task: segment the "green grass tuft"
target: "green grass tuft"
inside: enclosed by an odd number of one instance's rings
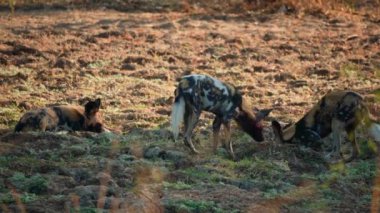
[[[180,181],[173,183],[167,182],[163,182],[163,186],[166,188],[169,188],[179,190],[191,189],[192,187],[192,185],[185,183],[181,181]]]
[[[39,174],[34,175],[29,178],[24,175],[24,174],[20,172],[16,172],[13,176],[9,178],[9,179],[13,186],[17,188],[18,190],[34,194],[41,194],[46,192],[47,191],[48,183],[46,179]]]
[[[189,212],[206,213],[210,212],[211,213],[220,213],[227,212],[222,209],[213,201],[206,201],[186,200],[171,200],[166,204],[165,205],[165,210],[168,212]],[[232,211],[227,211],[230,212]]]

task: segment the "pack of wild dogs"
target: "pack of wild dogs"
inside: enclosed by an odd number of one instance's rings
[[[231,121],[234,120],[241,129],[256,141],[260,142],[265,140],[263,133],[263,121],[273,109],[266,109],[260,110],[251,106],[236,87],[207,75],[192,74],[181,77],[174,93],[175,99],[172,106],[171,119],[171,130],[174,140],[177,141],[180,131],[180,125],[184,123],[183,139],[186,146],[194,153],[199,153],[192,141],[193,132],[203,111],[212,112],[215,116],[212,124],[213,136],[213,149],[215,152],[221,139],[220,133],[223,125],[223,144],[233,158],[235,158],[231,137]],[[369,112],[368,108],[361,95],[352,91],[332,91],[321,98],[298,122],[282,127],[277,120],[272,120],[271,124],[276,140],[282,143],[291,143],[311,147],[317,147],[321,145],[321,141],[331,134],[333,138],[332,151],[327,155],[341,154],[342,133],[346,132],[349,140],[352,144],[353,154],[346,161],[350,161],[357,157],[359,148],[356,138],[356,133],[359,126],[364,127],[370,137],[376,142],[380,142],[380,125]],[[14,130],[18,132],[23,131],[52,131],[63,130],[76,131],[107,132],[100,115],[101,99],[89,100],[84,106],[58,105],[34,110],[27,112],[21,117]]]

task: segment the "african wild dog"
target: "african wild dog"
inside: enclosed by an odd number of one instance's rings
[[[38,109],[27,112],[21,117],[19,121],[15,127],[15,132],[24,131],[32,131],[36,130],[45,131],[53,131],[58,130],[64,128],[64,129],[68,128],[69,130],[76,131],[85,131],[100,132],[107,131],[103,126],[99,113],[99,109],[101,104],[101,99],[97,99],[94,101],[88,101],[84,107],[78,106],[64,105],[60,105],[43,108]]]
[[[184,141],[187,146],[189,146],[194,153],[198,153],[193,144],[191,139],[192,133],[198,121],[202,111],[212,112],[216,116],[213,122],[213,148],[215,152],[219,142],[219,133],[222,125],[224,125],[226,140],[228,144],[229,153],[234,157],[232,145],[230,137],[230,122],[233,118],[242,129],[257,141],[263,141],[264,139],[262,131],[263,127],[261,120],[269,114],[271,110],[263,110],[254,112],[248,107],[243,98],[241,93],[234,87],[219,80],[206,75],[198,75],[194,74],[182,77],[175,92],[175,100],[172,108],[171,119],[171,125],[174,139],[177,140],[179,133],[179,127],[184,118],[185,130]]]
[[[272,121],[272,125],[277,141],[288,143],[298,143],[302,145],[309,146],[316,148],[320,148],[322,139],[326,137],[331,133],[333,134],[334,143],[333,146],[334,149],[327,156],[340,152],[341,136],[342,130],[346,131],[353,146],[353,155],[344,161],[348,162],[354,159],[358,155],[359,149],[356,139],[355,131],[358,126],[363,123],[369,134],[376,142],[380,142],[380,125],[372,118],[366,106],[362,97],[357,93],[350,91],[334,91],[327,94],[301,119],[297,123],[289,125],[282,129],[280,124],[276,121]]]

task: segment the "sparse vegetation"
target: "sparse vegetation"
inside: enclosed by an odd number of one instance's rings
[[[22,114],[20,109],[14,104],[9,104],[8,107],[0,109],[0,127],[4,127],[13,126],[17,123],[19,119]]]
[[[23,203],[27,204],[37,200],[37,196],[36,195],[32,193],[28,193],[26,192],[20,195],[11,195],[13,194],[9,192],[7,193],[1,194],[2,196],[0,200],[0,203],[5,204],[9,204],[14,203],[16,202],[15,197],[15,196],[19,196],[20,201]]]
[[[233,161],[223,147],[218,148],[217,153],[212,153],[212,115],[204,113],[195,131],[194,142],[201,154],[192,156],[180,137],[179,143],[174,143],[168,130],[173,94],[178,77],[191,73],[209,74],[237,86],[256,108],[275,108],[270,116],[289,122],[297,121],[323,94],[333,89],[353,89],[364,95],[372,114],[379,118],[380,82],[379,74],[380,54],[379,1],[339,0],[270,0],[266,1],[234,0],[207,1],[189,0],[180,1],[166,0],[122,1],[2,0],[0,4],[3,10],[0,14],[0,143],[0,212],[28,211],[33,212],[55,211],[76,212],[95,212],[117,210],[131,212],[367,212],[376,208],[377,144],[361,134],[359,140],[361,148],[360,158],[350,163],[327,164],[322,158],[309,150],[275,143],[269,122],[265,123],[265,143],[255,143],[234,124],[232,138],[237,160]],[[53,104],[80,104],[97,97],[103,100],[102,113],[107,127],[112,133],[63,132],[51,133],[12,133],[14,126],[24,111]],[[95,10],[80,10],[88,7]]]
[[[172,201],[167,204],[165,210],[169,212],[195,212],[204,213],[209,212],[218,213],[227,212],[218,207],[217,206],[214,202],[210,201],[204,201],[184,200],[175,200],[177,201]]]
[[[164,182],[163,185],[165,188],[171,188],[179,190],[187,189],[191,189],[192,187],[192,186],[181,181],[174,183]]]
[[[352,63],[342,64],[340,71],[342,77],[355,78],[359,78],[363,76],[362,72],[360,68],[357,64]]]
[[[48,184],[47,180],[40,175],[39,174],[31,176],[32,177],[27,178],[23,173],[17,172],[15,173],[14,173],[12,177],[9,178],[9,180],[13,186],[21,191],[24,191],[30,193],[37,194],[41,194],[46,192]]]

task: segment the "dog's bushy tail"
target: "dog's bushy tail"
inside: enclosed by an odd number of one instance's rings
[[[179,134],[180,128],[180,126],[184,118],[185,110],[185,102],[184,97],[180,94],[176,96],[175,101],[172,107],[171,118],[171,129],[175,142],[177,139]]]
[[[366,105],[365,104],[362,108],[361,114],[360,115],[364,117],[364,123],[367,128],[368,134],[371,138],[379,144],[380,144],[380,120],[376,117],[373,116]]]
[[[380,143],[380,124],[375,122],[372,122],[368,130],[369,134],[372,138],[374,140],[379,143]]]

